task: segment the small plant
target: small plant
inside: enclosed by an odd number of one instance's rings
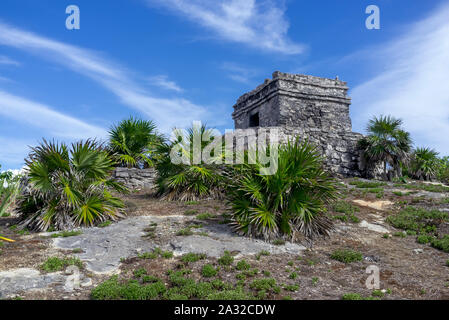
[[[113,222],[109,220],[107,221],[106,221],[98,225],[98,227],[103,228],[110,226],[112,223]]]
[[[393,235],[393,236],[398,237],[405,238],[407,234],[406,232],[395,232]]]
[[[175,234],[178,236],[190,236],[194,234],[192,230],[191,231],[191,227],[186,227],[188,228],[184,228],[180,230]]]
[[[261,279],[257,279],[253,280],[250,284],[250,288],[253,289],[260,291],[258,290],[266,290],[266,291],[270,290],[276,286],[276,280],[273,278],[263,278]]]
[[[76,248],[72,250],[72,253],[76,254],[81,253],[84,251],[80,248]]]
[[[236,265],[236,269],[241,271],[244,270],[249,270],[251,267],[251,265],[244,260],[239,261]]]
[[[338,261],[345,263],[349,263],[363,260],[363,256],[361,253],[348,249],[344,249],[342,250],[336,250],[331,254],[331,258]]]
[[[276,245],[283,245],[285,244],[285,240],[281,239],[277,239],[273,241],[273,244]]]
[[[284,289],[288,291],[295,292],[299,290],[299,285],[295,284],[293,285],[289,284],[291,285],[286,285],[285,284]]]
[[[363,298],[360,294],[356,293],[347,293],[342,296],[342,300],[363,300]]]
[[[375,290],[372,292],[372,296],[374,297],[378,297],[380,298],[384,297],[384,293],[380,290]]]
[[[263,271],[263,275],[266,277],[270,277],[271,276],[271,272],[269,271],[265,271],[267,270]]]
[[[173,257],[173,255],[174,255],[172,251],[165,251],[163,252],[162,252],[161,256],[165,259],[169,259]]]
[[[445,235],[441,238],[436,238],[432,239],[431,244],[431,246],[435,248],[443,251],[449,253],[449,235]]]
[[[207,220],[215,217],[214,216],[214,215],[210,213],[206,213],[208,212],[204,213],[203,213],[196,216],[196,219],[201,220]]]
[[[232,264],[234,261],[234,257],[232,257],[229,251],[224,251],[224,252],[223,256],[218,259],[218,263],[222,265],[227,266],[232,265]]]
[[[312,279],[312,283],[314,286],[318,283],[319,279],[318,277],[313,277]]]
[[[82,234],[84,232],[80,231],[63,231],[63,232],[51,235],[52,238],[66,237],[77,236]]]
[[[185,263],[196,262],[200,260],[202,260],[206,258],[206,256],[205,254],[187,253],[181,257],[181,261]]]
[[[143,259],[156,259],[158,256],[159,255],[153,252],[146,252],[141,254],[140,255],[139,253],[138,258]]]
[[[83,264],[80,259],[76,258],[66,258],[50,257],[40,266],[43,271],[50,272],[54,272],[63,270],[66,267],[72,265],[76,266],[81,269],[83,266]]]
[[[218,272],[211,264],[206,264],[202,267],[202,271],[201,272],[204,277],[208,277],[207,278],[216,276]]]
[[[263,256],[269,256],[270,254],[270,252],[265,250],[260,251],[256,256],[256,259],[259,260],[260,260],[260,257]]]
[[[385,239],[387,239],[391,236],[387,233],[386,233],[381,236]]]
[[[297,272],[292,272],[289,276],[289,278],[294,280],[297,279],[298,275]]]
[[[424,234],[423,235],[419,235],[417,238],[417,242],[421,244],[427,244],[431,242],[434,237],[430,235]]]
[[[188,216],[195,215],[198,213],[198,210],[195,210],[191,209],[186,211],[185,210],[184,215]]]

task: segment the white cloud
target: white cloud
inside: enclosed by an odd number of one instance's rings
[[[410,27],[408,31],[401,37],[381,47],[373,48],[369,54],[365,51],[360,51],[365,54],[364,58],[373,68],[377,66],[380,71],[374,78],[354,88],[351,93],[353,100],[352,112],[354,116],[354,126],[356,130],[361,130],[373,115],[388,114],[402,118],[406,129],[410,131],[417,146],[426,146],[433,147],[442,154],[449,155],[449,144],[447,138],[449,134],[449,22],[449,6],[445,6],[436,11],[428,18]]]
[[[220,68],[226,73],[227,77],[237,82],[243,83],[246,84],[250,84],[253,77],[254,77],[259,73],[256,69],[245,67],[242,66],[231,62],[223,62]]]
[[[156,76],[148,77],[148,82],[153,85],[157,86],[164,89],[174,91],[179,93],[183,91],[183,89],[175,82],[168,79],[168,76],[164,75],[158,75]]]
[[[0,115],[4,116],[19,122],[23,122],[36,127],[44,129],[52,135],[59,137],[73,139],[102,138],[106,137],[107,133],[104,129],[86,123],[82,121],[53,110],[51,107],[38,103],[0,91]]]
[[[252,47],[268,51],[286,54],[301,54],[304,50],[306,46],[294,42],[288,38],[289,24],[284,14],[284,9],[279,3],[283,1],[265,0],[223,0],[217,1],[195,0],[146,0],[150,5],[154,4],[158,4],[178,14],[180,14],[190,20],[214,32],[222,39],[229,41],[246,44]]]
[[[6,56],[0,56],[0,65],[10,65],[19,66],[22,65],[18,62]]]
[[[4,24],[0,23],[0,44],[14,47],[23,50],[33,52],[70,69],[75,72],[80,73],[94,80],[117,96],[123,103],[141,112],[156,121],[162,131],[168,132],[174,126],[189,126],[192,121],[207,117],[207,110],[203,107],[183,99],[167,99],[155,97],[136,84],[131,78],[129,72],[122,67],[109,61],[97,53],[71,45],[56,41]]]

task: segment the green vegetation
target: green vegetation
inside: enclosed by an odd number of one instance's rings
[[[248,270],[252,267],[251,266],[250,264],[245,261],[247,260],[243,260],[239,261],[236,265],[236,269],[241,271],[244,270]]]
[[[268,169],[256,159],[251,159],[255,164],[234,165],[227,193],[228,200],[231,204],[233,212],[232,217],[240,232],[270,239],[275,239],[281,236],[291,236],[296,232],[300,233],[309,238],[320,235],[327,235],[334,226],[325,214],[325,206],[328,202],[336,197],[336,189],[334,180],[324,172],[322,165],[322,160],[317,150],[307,141],[301,143],[298,138],[295,142],[290,141],[285,145],[281,145],[276,149],[270,149],[272,155],[278,152],[278,168],[273,174],[266,175]],[[250,151],[247,156],[252,156]]]
[[[114,158],[119,165],[129,167],[150,167],[154,165],[156,154],[156,146],[161,143],[163,139],[161,135],[157,133],[155,124],[151,121],[131,118],[122,121],[117,125],[112,126],[109,132],[109,149]]]
[[[427,244],[431,242],[433,238],[433,236],[425,234],[421,235],[420,234],[417,238],[417,242],[421,244]]]
[[[50,257],[39,267],[44,271],[49,272],[53,272],[60,271],[69,266],[72,265],[76,266],[81,269],[83,266],[83,264],[80,259],[76,258],[66,258]]]
[[[178,236],[189,236],[194,234],[192,230],[191,231],[191,227],[187,227],[187,228],[180,229],[176,234]]]
[[[449,216],[447,212],[441,212],[437,210],[431,210],[431,211],[420,208],[411,207],[409,206],[400,211],[398,214],[387,217],[386,221],[395,227],[406,231],[411,230],[421,234],[422,233],[430,233],[436,231],[436,225],[442,221],[449,221]]]
[[[195,201],[208,198],[223,198],[223,177],[221,173],[221,169],[215,163],[222,159],[222,154],[214,154],[209,163],[205,163],[200,159],[196,159],[193,148],[194,140],[201,141],[201,151],[212,143],[214,138],[213,131],[203,126],[193,125],[186,134],[179,130],[174,133],[179,140],[168,143],[162,143],[158,148],[159,158],[155,165],[158,172],[158,194],[167,200]],[[172,161],[172,150],[176,150],[179,157],[179,164]]]
[[[430,180],[435,177],[436,177],[438,168],[438,152],[432,149],[428,148],[417,148],[412,155],[412,159],[410,165],[409,172],[415,179],[422,180],[420,179],[426,180]]]
[[[110,226],[112,223],[112,221],[108,221],[110,220],[103,222],[98,225],[98,227],[103,228]]]
[[[361,261],[363,260],[363,256],[361,253],[354,251],[350,249],[343,249],[339,250],[335,250],[331,255],[332,260],[333,259],[347,264],[348,263],[354,262]]]
[[[336,215],[332,218],[337,219],[346,222],[350,221],[354,223],[358,223],[360,221],[358,217],[355,216],[355,213],[360,211],[360,209],[356,206],[355,206],[348,202],[344,201],[338,201],[332,206],[332,210],[339,213],[343,213],[345,215]]]
[[[209,213],[205,212],[207,213],[203,213],[196,216],[196,219],[201,220],[206,220],[211,219],[215,217],[213,214]]]
[[[387,172],[388,165],[393,166],[396,176],[402,176],[401,169],[401,165],[408,161],[410,151],[412,142],[409,133],[405,131],[401,128],[402,124],[402,119],[396,119],[390,116],[380,116],[379,118],[375,117],[368,122],[367,129],[368,135],[360,140],[358,144],[361,149],[368,164],[368,165],[373,166],[379,162],[383,163],[384,172],[383,172],[385,181],[386,180],[388,171]]]
[[[65,231],[58,233],[50,235],[52,236],[50,237],[55,238],[64,237],[62,238],[68,237],[81,235],[84,232],[80,231]]]
[[[218,259],[218,263],[224,266],[230,266],[234,262],[234,258],[230,253],[229,251],[224,251],[224,254]]]
[[[25,161],[28,169],[29,186],[21,197],[19,203],[23,225],[31,230],[45,231],[52,227],[56,230],[63,230],[68,224],[81,225],[92,225],[97,222],[109,219],[115,219],[123,216],[124,203],[118,198],[112,195],[111,191],[122,192],[126,190],[122,185],[112,179],[111,174],[114,168],[113,161],[100,144],[91,140],[84,141],[72,144],[70,149],[65,143],[48,142],[44,140],[38,147],[32,148],[32,152]]]
[[[0,217],[5,217],[10,216],[13,210],[13,207],[17,198],[20,193],[21,188],[20,185],[21,185],[20,181],[23,177],[20,175],[13,175],[12,171],[1,172],[1,164],[0,166]]]
[[[350,181],[349,184],[352,185],[356,186],[357,188],[364,189],[369,189],[378,188],[387,184],[383,182],[371,181],[369,181],[353,180],[354,181]]]
[[[208,277],[207,278],[216,276],[218,272],[211,264],[206,264],[202,267],[202,271],[201,272],[204,277]]]
[[[181,257],[182,262],[187,263],[194,262],[205,259],[206,257],[206,255],[204,254],[188,253],[184,255],[183,254],[182,259]]]
[[[357,293],[347,293],[342,296],[342,300],[379,300],[379,297],[364,297]]]
[[[195,215],[198,213],[198,210],[195,210],[191,209],[186,211],[185,210],[184,215],[188,216]]]
[[[444,236],[440,238],[436,238],[432,239],[431,244],[431,246],[435,248],[443,251],[449,253],[449,235],[444,235]]]

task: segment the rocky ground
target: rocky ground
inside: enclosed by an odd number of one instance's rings
[[[218,272],[212,278],[232,285],[262,279],[274,278],[279,287],[275,290],[257,290],[254,295],[271,299],[341,299],[345,294],[355,293],[362,297],[375,297],[385,299],[449,299],[449,253],[418,242],[415,234],[394,228],[385,220],[410,206],[443,212],[449,211],[449,189],[422,184],[416,187],[391,183],[385,185],[344,180],[341,184],[342,201],[329,208],[329,216],[334,219],[336,227],[330,238],[316,240],[312,246],[279,241],[274,243],[238,236],[227,223],[228,210],[222,202],[212,201],[185,203],[161,201],[144,193],[127,195],[128,217],[121,221],[100,227],[83,229],[78,232],[62,234],[56,233],[27,234],[15,229],[15,218],[0,218],[0,234],[16,242],[0,244],[0,299],[90,299],[92,290],[115,274],[123,281],[137,276],[135,272],[160,278],[164,282],[169,282],[167,270],[188,270],[190,278],[204,281],[203,266],[210,263]],[[380,269],[380,292],[366,288],[367,267],[374,265]],[[346,263],[335,260],[332,254],[341,249],[348,249],[361,254],[362,261]],[[449,234],[448,220],[438,221],[437,229],[442,234]],[[196,261],[186,262],[185,255],[191,253],[206,254]],[[228,266],[220,260],[226,250],[234,259]],[[55,261],[73,261],[49,267],[49,258]]]

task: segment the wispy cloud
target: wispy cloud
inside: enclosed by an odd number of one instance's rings
[[[361,130],[372,115],[390,114],[403,119],[406,127],[412,134],[417,145],[433,147],[443,154],[449,155],[449,144],[447,140],[449,133],[449,22],[449,6],[447,5],[438,9],[428,18],[410,27],[407,33],[390,43],[386,43],[381,47],[371,49],[370,54],[365,51],[361,51],[368,64],[381,70],[375,77],[352,89],[354,124],[355,129]]]
[[[224,71],[225,72],[227,77],[237,82],[247,84],[251,83],[252,79],[253,78],[259,73],[256,69],[242,66],[235,63],[229,62],[225,62],[221,64],[220,69]]]
[[[164,75],[159,75],[155,76],[149,77],[147,79],[150,84],[164,89],[174,91],[179,93],[184,91],[177,83],[168,79],[168,76]]]
[[[11,169],[15,169],[23,167],[24,163],[24,158],[26,157],[30,150],[28,146],[32,145],[36,142],[34,141],[15,139],[8,137],[4,137],[0,136],[0,146],[1,144],[0,153],[0,164],[2,164],[1,171]]]
[[[85,49],[46,38],[11,26],[0,22],[0,45],[5,45],[35,53],[47,59],[65,66],[75,72],[80,73],[92,79],[114,94],[125,104],[143,113],[157,122],[161,130],[167,132],[174,126],[187,126],[195,119],[207,118],[207,111],[205,107],[197,105],[185,99],[168,99],[156,97],[134,82],[130,72],[121,66],[105,58],[101,54]]]
[[[80,120],[56,111],[52,108],[46,105],[38,103],[0,91],[0,115],[16,121],[25,123],[42,129],[54,136],[63,138],[76,139],[99,138],[103,138],[107,135],[106,131],[102,128],[88,124]]]
[[[268,51],[286,54],[299,54],[303,52],[305,48],[304,44],[295,43],[288,36],[289,23],[285,16],[285,10],[282,4],[284,1],[264,0],[224,0],[216,1],[194,0],[146,0],[149,5],[158,4],[212,31],[222,39],[229,41],[246,44],[252,47]]]
[[[10,58],[9,57],[0,55],[0,65],[9,65],[20,66],[21,64],[17,61]]]

